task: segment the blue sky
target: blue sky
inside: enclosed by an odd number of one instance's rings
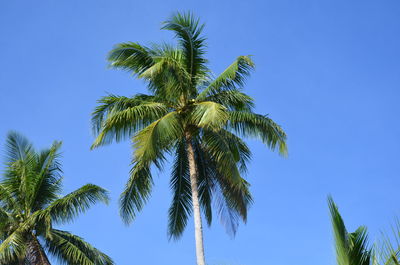
[[[89,151],[93,138],[90,125],[90,114],[99,98],[108,92],[127,96],[144,91],[144,84],[126,73],[107,69],[106,54],[117,42],[132,41],[143,43],[173,41],[171,33],[159,30],[160,23],[176,11],[193,10],[206,24],[205,34],[208,38],[208,56],[211,68],[218,74],[239,55],[253,54],[257,68],[247,84],[246,91],[256,99],[258,113],[268,114],[287,131],[290,157],[283,159],[254,140],[249,142],[254,154],[248,177],[252,185],[255,202],[250,211],[248,224],[240,226],[236,239],[230,239],[216,219],[211,229],[205,228],[206,257],[210,265],[236,265],[293,264],[304,265],[335,264],[326,197],[332,193],[350,231],[362,224],[368,225],[372,240],[399,215],[400,207],[398,193],[399,183],[400,115],[400,2],[396,0],[370,1],[320,0],[208,1],[145,1],[105,0],[36,1],[2,0],[0,4],[0,141],[3,146],[8,130],[15,130],[26,135],[40,148],[46,147],[54,140],[63,140],[63,161],[65,177],[65,193],[89,182],[103,186],[112,193],[111,206],[97,206],[71,224],[63,227],[80,235],[111,256],[119,264],[180,265],[195,264],[192,221],[179,242],[169,242],[166,233],[168,208],[171,196],[168,186],[168,172],[157,173],[153,197],[131,227],[125,226],[119,218],[117,200],[128,175],[131,150],[129,141]]]

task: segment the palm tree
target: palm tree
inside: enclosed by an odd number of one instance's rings
[[[120,198],[120,212],[125,222],[130,223],[149,198],[153,184],[151,169],[152,164],[160,170],[169,155],[173,157],[170,186],[174,195],[169,211],[168,235],[175,240],[180,237],[186,226],[188,217],[193,213],[194,217],[197,264],[205,265],[203,245],[201,209],[209,226],[212,220],[212,202],[216,203],[222,221],[230,232],[235,233],[239,220],[246,221],[248,207],[252,201],[248,182],[242,177],[246,170],[246,165],[251,156],[251,152],[240,136],[259,138],[272,150],[278,149],[281,154],[286,154],[286,136],[283,130],[267,116],[253,113],[254,104],[253,99],[241,91],[245,80],[255,65],[249,56],[240,56],[216,78],[212,75],[205,58],[205,39],[202,35],[203,26],[191,13],[177,14],[164,23],[162,29],[173,31],[178,41],[177,47],[167,44],[146,46],[131,42],[118,44],[110,53],[108,58],[113,68],[126,70],[146,82],[150,94],[137,94],[131,97],[108,95],[99,100],[99,104],[92,115],[93,127],[97,137],[91,148],[128,138],[132,141],[134,151],[129,179]]]
[[[60,224],[73,221],[79,214],[84,212],[93,204],[100,202],[108,203],[108,195],[105,190],[95,185],[88,184],[62,197],[60,193],[62,188],[61,165],[59,159],[60,142],[54,142],[50,148],[37,152],[27,139],[16,133],[8,133],[6,148],[6,169],[4,175],[0,181],[0,264],[14,264],[45,265],[50,263],[47,257],[47,253],[53,254],[62,264],[79,265],[109,265],[113,264],[112,260],[106,255],[79,237],[69,232],[54,228],[52,224]]]
[[[337,264],[340,265],[366,265],[375,264],[376,260],[375,261],[372,249],[368,247],[368,240],[367,229],[363,226],[359,227],[356,231],[352,233],[348,233],[346,229],[345,225],[336,205],[331,197],[328,197],[328,202],[334,234]]]

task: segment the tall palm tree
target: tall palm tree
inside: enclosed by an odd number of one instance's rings
[[[348,233],[346,229],[345,225],[336,205],[331,197],[328,197],[328,202],[334,234],[337,264],[340,265],[366,265],[375,264],[375,260],[374,258],[372,249],[368,245],[368,239],[367,230],[365,226],[360,226],[356,231],[352,233]]]
[[[108,195],[105,190],[95,185],[88,184],[62,197],[60,193],[62,189],[61,165],[59,159],[60,142],[54,142],[50,148],[40,151],[36,151],[27,139],[16,133],[10,133],[7,138],[6,151],[6,167],[4,175],[0,181],[0,264],[14,264],[45,265],[50,264],[47,253],[53,254],[62,264],[79,265],[109,265],[113,264],[112,260],[106,255],[79,237],[69,232],[54,228],[52,224],[60,224],[73,221],[76,216],[84,212],[93,204],[100,202],[108,203]]]
[[[129,179],[120,198],[121,215],[126,222],[131,222],[149,198],[152,188],[151,164],[160,169],[169,154],[174,158],[171,174],[170,186],[173,192],[172,204],[169,210],[169,221],[168,232],[171,238],[178,239],[186,227],[188,216],[194,215],[197,264],[205,265],[203,243],[201,209],[209,226],[212,220],[212,200],[216,203],[222,221],[230,232],[235,233],[239,220],[246,221],[248,207],[252,201],[248,182],[242,177],[252,153],[240,136],[259,138],[272,150],[278,149],[281,154],[286,154],[286,136],[283,130],[267,116],[253,113],[253,99],[242,91],[245,79],[254,67],[254,63],[249,56],[240,56],[218,76],[214,77],[208,67],[205,55],[205,39],[202,35],[203,25],[190,13],[182,14],[178,13],[164,23],[162,29],[173,31],[178,42],[177,46],[165,44],[146,46],[132,42],[118,44],[110,53],[108,58],[113,68],[126,70],[146,82],[150,94],[137,94],[131,97],[108,95],[99,100],[99,104],[92,115],[93,127],[97,137],[91,148],[128,138],[132,141],[134,151]]]

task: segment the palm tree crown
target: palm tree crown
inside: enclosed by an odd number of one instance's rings
[[[27,139],[16,133],[10,133],[7,138],[6,169],[3,177],[0,182],[0,264],[50,264],[45,252],[52,254],[63,264],[80,265],[109,265],[114,264],[110,258],[79,237],[66,231],[55,229],[52,224],[60,224],[73,221],[76,216],[84,212],[93,204],[99,202],[108,202],[108,196],[105,190],[92,184],[88,184],[62,197],[60,193],[62,189],[61,165],[59,159],[60,142],[54,142],[50,148],[37,152]]]
[[[240,56],[216,78],[211,72],[205,58],[205,39],[202,35],[203,25],[190,13],[182,14],[178,13],[164,23],[162,29],[173,31],[178,42],[176,46],[165,44],[146,46],[132,42],[118,44],[110,53],[108,58],[113,68],[122,69],[145,81],[150,94],[137,94],[131,97],[108,95],[99,100],[99,104],[92,115],[93,127],[97,136],[92,148],[130,137],[134,150],[130,177],[120,199],[121,216],[128,224],[142,208],[149,197],[153,186],[153,181],[150,168],[153,165],[161,169],[168,155],[174,158],[171,174],[170,186],[173,192],[172,204],[169,210],[169,221],[168,232],[171,238],[179,238],[186,226],[188,217],[193,213],[198,220],[197,208],[201,208],[208,224],[212,221],[212,202],[214,201],[222,221],[229,231],[234,233],[240,219],[246,222],[248,205],[253,201],[249,189],[249,184],[242,176],[252,153],[240,136],[260,138],[270,149],[278,149],[281,154],[286,154],[286,136],[283,130],[267,116],[253,113],[253,99],[242,91],[245,80],[255,65],[249,56]]]

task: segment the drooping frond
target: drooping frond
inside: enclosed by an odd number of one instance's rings
[[[250,72],[254,68],[254,64],[249,56],[239,56],[235,61],[216,78],[197,96],[197,100],[203,101],[207,97],[215,94],[224,90],[229,90],[241,88],[244,84],[244,83]]]
[[[127,110],[127,109],[148,103],[157,102],[157,99],[153,96],[142,94],[137,94],[130,98],[122,96],[111,95],[105,96],[101,98],[101,99],[97,101],[99,105],[97,105],[92,114],[92,127],[93,131],[96,135],[100,133],[104,125],[104,121],[109,117],[118,112]]]
[[[164,104],[156,102],[143,102],[142,104],[135,106],[129,107],[123,110],[118,110],[111,112],[103,122],[101,130],[91,148],[92,149],[105,144],[109,144],[112,140],[119,141],[131,137],[138,131],[149,125],[152,122],[160,118],[167,113],[167,108]]]
[[[245,111],[230,111],[229,114],[229,123],[228,127],[244,137],[252,137],[257,138],[263,141],[267,146],[273,150],[277,148],[280,154],[285,155],[287,154],[286,138],[286,134],[279,125],[266,116]]]
[[[213,216],[212,211],[212,207],[213,191],[215,187],[215,182],[216,170],[214,164],[211,160],[209,156],[203,149],[201,145],[201,141],[197,138],[192,140],[195,153],[195,158],[197,170],[198,180],[199,202],[208,226],[210,226],[212,222]]]
[[[207,153],[210,158],[215,164],[216,167],[219,172],[223,172],[223,174],[233,182],[241,180],[240,172],[238,168],[238,163],[240,159],[237,149],[229,149],[235,146],[229,143],[224,136],[220,133],[208,130],[204,130],[204,133],[202,139],[202,146]]]
[[[183,232],[187,224],[188,217],[192,214],[192,205],[191,190],[189,169],[189,165],[186,147],[186,143],[184,139],[183,139],[176,144],[175,159],[171,173],[171,177],[170,186],[173,193],[172,203],[169,209],[168,233],[169,237],[175,239],[179,239]]]
[[[206,66],[207,60],[204,58],[205,38],[201,36],[204,25],[199,23],[199,19],[195,18],[193,14],[189,13],[177,13],[168,20],[164,22],[162,29],[170,30],[174,32],[178,40],[180,48],[183,52],[185,56],[185,65],[188,72],[192,79],[191,83],[193,88],[194,88],[198,80],[200,80],[205,74],[207,70]]]
[[[86,211],[93,205],[98,202],[102,202],[107,204],[109,200],[108,192],[102,188],[98,186],[91,184],[87,184],[63,197],[52,202],[46,209],[41,212],[41,217],[51,216],[52,221],[59,223],[63,223],[72,221],[76,217],[81,213]]]
[[[131,72],[136,75],[139,75],[145,71],[154,64],[153,56],[155,55],[154,51],[147,47],[139,44],[131,42],[118,44],[109,54],[108,58],[111,67],[125,70]]]
[[[178,113],[174,111],[167,114],[149,125],[138,133],[133,138],[133,145],[135,149],[134,154],[134,160],[143,163],[153,163],[160,168],[160,161],[164,160],[164,155],[165,151],[169,150],[183,134],[183,127]]]
[[[110,265],[114,264],[111,258],[94,247],[85,241],[81,238],[68,232],[60,230],[52,229],[51,232],[51,236],[47,238],[46,243],[46,248],[52,255],[56,257],[61,264],[70,265]]]
[[[124,222],[127,224],[131,223],[147,201],[150,195],[153,185],[153,181],[149,165],[144,165],[140,163],[135,163],[131,170],[129,179],[125,186],[124,190],[120,196],[120,214]]]

